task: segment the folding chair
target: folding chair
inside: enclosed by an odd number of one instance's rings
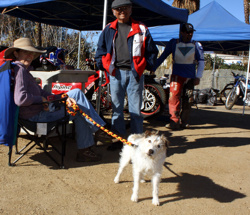
[[[64,117],[56,121],[51,122],[47,123],[47,122],[43,123],[39,122],[32,122],[28,120],[20,119],[19,117],[18,122],[18,130],[22,129],[26,134],[29,140],[29,141],[22,149],[18,150],[18,140],[16,143],[16,153],[21,155],[13,162],[9,164],[12,165],[12,166],[25,155],[33,148],[37,146],[42,150],[44,151],[47,156],[57,164],[60,168],[64,168],[64,159],[66,148],[66,126],[69,120],[69,117],[65,115]],[[56,146],[51,140],[50,142],[51,134],[55,134],[56,133],[60,141],[61,145],[60,150],[58,146]],[[60,156],[60,161],[57,160],[47,151],[50,150],[48,146],[51,146],[53,151],[57,152]],[[9,159],[11,162],[11,153],[9,153],[10,158]],[[19,137],[20,132],[17,136]]]
[[[48,157],[56,163],[60,168],[64,168],[64,159],[66,147],[66,125],[68,122],[69,118],[66,114],[66,105],[65,98],[55,101],[58,102],[63,102],[64,104],[63,108],[65,108],[65,116],[59,120],[47,123],[42,123],[32,122],[28,120],[18,119],[18,112],[19,108],[15,105],[14,100],[14,76],[12,67],[12,63],[10,61],[6,61],[0,68],[0,91],[1,89],[0,99],[1,103],[0,108],[0,144],[3,144],[9,146],[9,160],[8,162],[10,166],[14,166],[17,162],[33,148],[37,146],[43,150]],[[24,146],[21,150],[18,150],[18,143],[17,138],[21,129],[25,131],[30,142]],[[61,149],[53,145],[49,140],[50,136],[55,130],[61,142]],[[48,152],[49,148],[48,145],[52,145],[52,150],[55,150],[60,156],[60,161],[54,157]],[[11,162],[13,145],[16,145],[16,153],[21,155],[13,162]],[[40,127],[43,126],[42,133]]]

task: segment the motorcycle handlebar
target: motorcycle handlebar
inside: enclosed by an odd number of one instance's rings
[[[231,72],[235,79],[241,79],[245,80],[245,79],[244,75],[235,74],[232,70]]]

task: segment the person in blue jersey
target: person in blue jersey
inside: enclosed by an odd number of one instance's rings
[[[204,55],[202,45],[198,42],[192,40],[193,34],[195,30],[192,24],[188,23],[181,24],[180,33],[180,38],[176,39],[171,39],[167,44],[162,54],[157,60],[156,68],[172,53],[173,64],[171,77],[170,82],[169,109],[170,119],[170,123],[166,125],[166,127],[173,130],[177,130],[181,128],[189,128],[188,121],[193,100],[193,92],[194,86],[199,84],[203,74],[204,66]]]

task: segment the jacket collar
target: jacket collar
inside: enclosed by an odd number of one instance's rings
[[[139,26],[139,23],[141,22],[136,21],[132,18],[130,16],[131,24],[131,30],[128,36],[132,36],[137,33],[141,32],[141,30]],[[110,27],[110,28],[114,28],[112,29],[117,30],[118,20],[117,18],[115,21],[111,22]]]
[[[19,61],[14,61],[14,64],[18,65],[22,67],[26,70],[28,71],[32,71],[33,69],[32,65],[31,67],[30,65],[27,69],[24,64]]]

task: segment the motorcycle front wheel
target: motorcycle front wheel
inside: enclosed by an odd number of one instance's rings
[[[238,98],[237,92],[237,88],[235,87],[234,86],[228,94],[227,99],[226,97],[225,107],[226,109],[231,110],[234,105],[236,102]]]
[[[220,100],[224,105],[226,101],[226,99],[227,97],[232,88],[233,88],[234,84],[227,84],[222,91],[221,90],[219,97],[220,95]]]

